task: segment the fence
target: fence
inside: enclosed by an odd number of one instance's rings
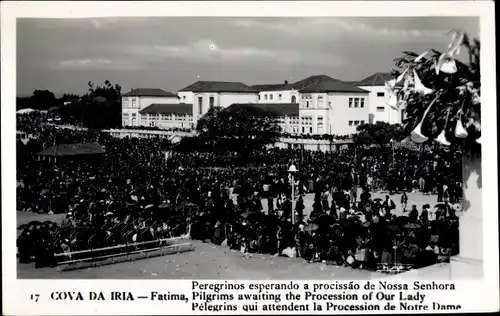
[[[130,261],[181,252],[194,251],[194,247],[186,235],[181,237],[167,238],[150,241],[93,249],[62,253],[55,254],[55,258],[58,265],[58,271],[66,271],[112,264],[121,262]]]

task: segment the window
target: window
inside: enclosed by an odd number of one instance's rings
[[[269,100],[273,100],[273,94],[270,94],[269,98],[271,99]]]
[[[318,126],[321,125],[323,125],[323,117],[322,116],[318,116],[317,121]]]
[[[202,113],[202,107],[203,99],[202,97],[198,97],[198,112],[200,116]]]
[[[309,108],[309,101],[306,101],[306,107]]]
[[[317,99],[317,107],[320,108],[318,107],[323,107],[323,96],[318,96]]]
[[[361,122],[360,120],[360,125],[366,124],[365,123],[365,121],[363,119]]]
[[[349,121],[349,126],[352,126],[353,125],[353,121]]]
[[[312,134],[313,133],[313,129],[311,126],[309,129],[309,133]]]
[[[214,97],[210,97],[209,100],[209,104],[210,108],[214,107]]]
[[[355,98],[354,101],[354,108],[358,108],[359,106],[359,98]]]
[[[305,133],[305,127],[302,127],[302,133]]]
[[[259,93],[258,98],[258,100],[261,100],[261,97]]]
[[[365,99],[363,98],[361,99],[360,100],[360,108],[364,108],[364,103]]]
[[[268,100],[268,95],[266,93],[264,96],[265,101],[266,100]]]
[[[377,106],[377,112],[381,112],[385,111],[385,107],[383,106]]]
[[[359,121],[357,120],[355,120],[354,123],[355,126],[358,126],[359,125]]]
[[[377,92],[377,97],[384,97],[385,95],[385,93],[383,92]]]
[[[135,108],[136,104],[136,100],[134,97],[132,100],[132,108]]]
[[[355,98],[349,98],[349,108],[352,108],[353,106],[353,99]]]
[[[280,93],[278,96],[279,100],[281,100],[282,99],[282,95]]]
[[[292,96],[291,101],[291,103],[296,103],[296,96]]]

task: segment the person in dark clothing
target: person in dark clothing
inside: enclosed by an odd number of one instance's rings
[[[418,210],[416,206],[417,205],[412,205],[412,208],[410,212],[409,217],[410,222],[415,223],[418,219]]]
[[[365,204],[370,200],[371,196],[370,191],[369,193],[368,188],[365,187],[363,190],[363,191],[360,196],[361,202],[365,203]]]
[[[420,222],[421,222],[423,227],[428,227],[429,223],[429,216],[428,211],[429,205],[427,204],[425,205],[424,205],[421,213],[419,219],[420,217]],[[416,209],[416,206],[415,207]]]
[[[299,220],[303,218],[303,212],[305,208],[304,203],[302,196],[299,196],[298,200],[297,201],[295,209],[296,211],[297,216],[297,220]]]

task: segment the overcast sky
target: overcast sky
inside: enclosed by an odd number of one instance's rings
[[[324,74],[343,80],[360,80],[376,72],[386,72],[392,69],[393,59],[401,55],[401,51],[408,50],[420,53],[429,48],[445,50],[449,39],[448,31],[455,28],[463,29],[473,36],[479,36],[478,18],[445,18],[439,17],[417,18],[229,18],[155,17],[151,18],[48,19],[19,19],[17,26],[17,95],[30,95],[34,89],[48,89],[57,94],[86,92],[88,80],[100,84],[107,80],[122,86],[124,93],[133,88],[158,88],[174,92],[198,80],[240,81],[250,85],[280,83],[285,80],[297,81],[311,75]]]

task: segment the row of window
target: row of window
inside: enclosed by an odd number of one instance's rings
[[[182,122],[179,124],[168,125],[167,127],[173,127],[188,128],[192,128],[192,124],[188,123],[184,123]],[[154,121],[150,121],[149,124],[150,127],[154,127],[159,126],[157,127],[162,127],[163,124],[158,124],[158,123]],[[128,120],[125,120],[125,118],[122,122],[122,126],[127,126],[131,125]],[[141,126],[148,126],[147,122],[141,122]],[[135,124],[135,120],[132,121],[132,126],[136,125]]]
[[[165,115],[163,114],[141,114],[143,115],[139,115],[141,120],[147,120],[148,116],[150,120],[174,120],[174,115],[170,114]],[[192,120],[192,116],[184,114],[176,114],[175,116],[175,120],[185,121],[190,121]],[[124,121],[129,119],[129,114],[127,113],[123,113],[123,117]],[[132,119],[136,119],[136,113],[132,113]]]
[[[349,108],[364,108],[365,98],[349,98]]]
[[[348,122],[349,126],[356,126],[360,125],[365,124],[365,121],[363,120],[355,120],[353,121],[351,120]]]
[[[139,105],[137,101],[139,101],[135,98],[132,98],[131,101],[130,107],[133,108],[139,107]],[[129,103],[127,99],[123,99],[122,102],[122,106],[124,107],[128,107],[129,105]]]

